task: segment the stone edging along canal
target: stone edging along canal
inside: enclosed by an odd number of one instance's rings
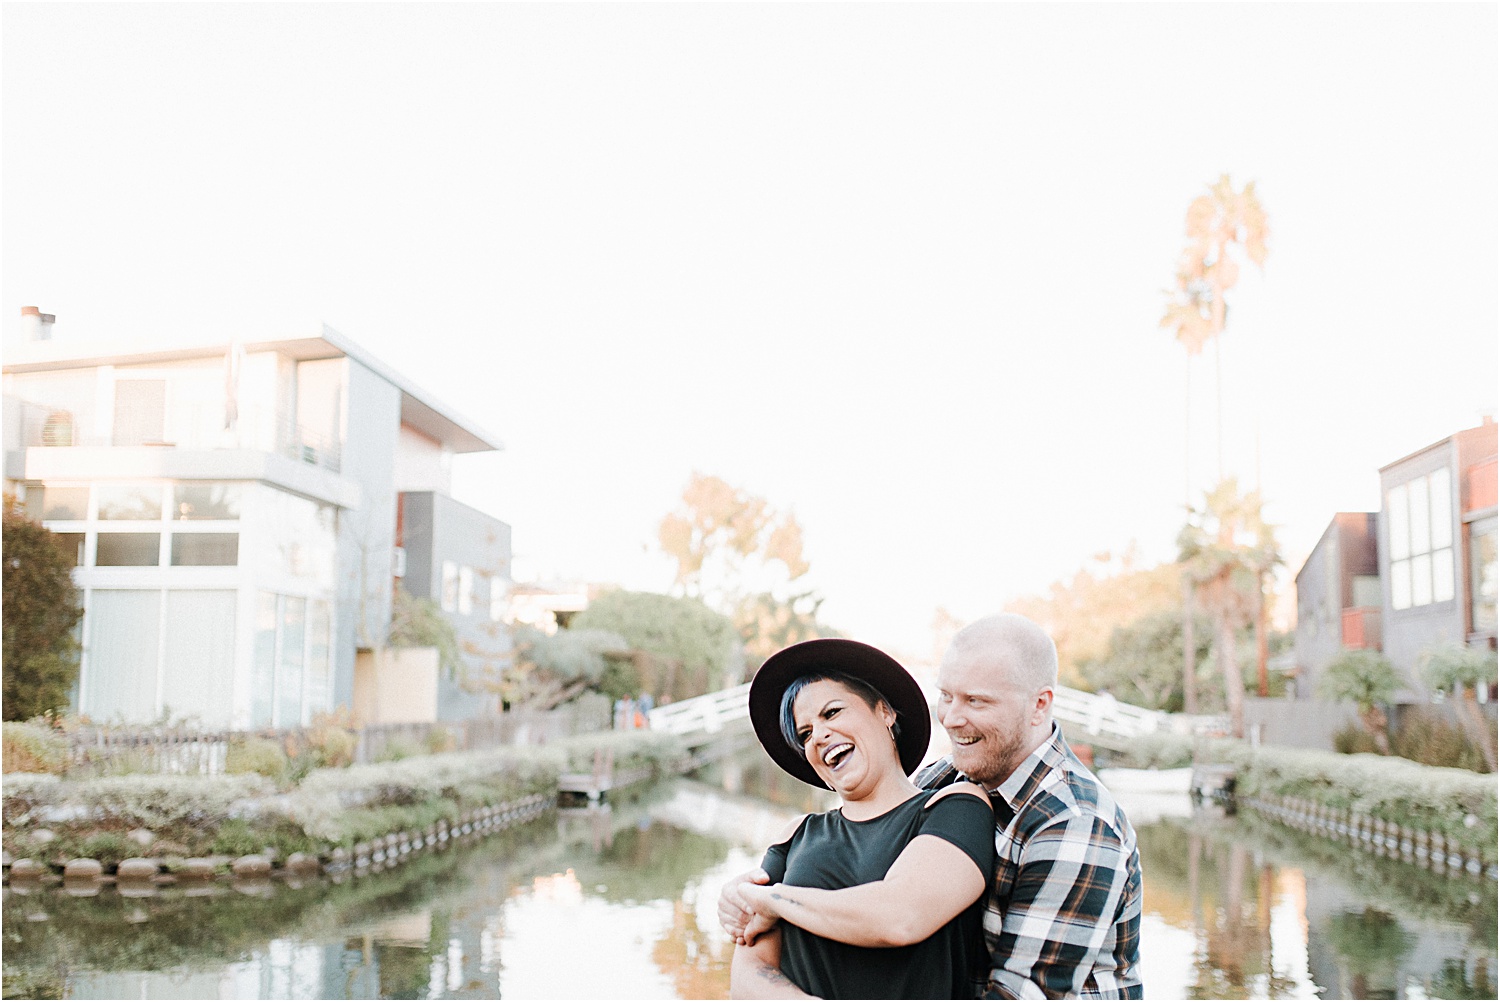
[[[1460,846],[1440,834],[1405,827],[1349,809],[1337,809],[1311,800],[1266,793],[1253,796],[1238,796],[1235,801],[1285,825],[1322,837],[1347,843],[1364,851],[1418,865],[1444,875],[1498,878],[1500,872],[1495,863],[1485,864],[1471,848]]]
[[[112,874],[106,874],[99,860],[80,858],[69,861],[60,868],[44,865],[32,859],[5,860],[6,882],[13,886],[61,880],[70,893],[96,893],[101,883],[114,882],[123,892],[130,888],[144,890],[157,885],[207,881],[229,876],[238,881],[264,880],[274,876],[289,878],[325,873],[335,880],[377,872],[396,866],[420,851],[473,841],[537,819],[555,806],[556,795],[539,793],[500,804],[464,811],[451,821],[439,821],[423,829],[395,831],[354,845],[351,849],[335,847],[319,855],[292,853],[278,866],[271,854],[251,854],[233,858],[222,856],[198,857],[172,861],[151,857],[123,859]]]

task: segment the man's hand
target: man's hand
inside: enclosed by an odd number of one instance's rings
[[[746,939],[746,931],[751,919],[751,910],[741,891],[745,884],[768,884],[770,879],[763,869],[758,867],[733,878],[722,888],[718,903],[718,916],[725,931],[738,945],[747,945],[751,940]],[[758,935],[765,931],[764,925],[752,930],[752,935]]]

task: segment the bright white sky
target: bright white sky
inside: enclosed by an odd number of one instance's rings
[[[517,554],[549,573],[665,590],[672,570],[654,551],[654,528],[696,468],[744,486],[799,515],[827,620],[853,636],[903,652],[926,653],[935,607],[975,618],[1136,540],[1147,560],[1170,559],[1184,501],[1184,352],[1157,326],[1189,202],[1222,172],[1256,183],[1271,220],[1271,256],[1236,292],[1223,354],[1226,470],[1253,482],[1257,467],[1294,572],[1335,511],[1378,508],[1377,468],[1492,413],[1497,387],[1497,179],[1500,175],[1495,5],[513,6],[508,5],[6,5],[3,16],[3,318],[10,325],[24,304],[58,315],[56,336],[142,338],[154,330],[273,337],[328,323],[506,441],[506,451],[460,463],[454,493],[513,524]],[[1213,482],[1212,361],[1192,366],[1193,488]]]

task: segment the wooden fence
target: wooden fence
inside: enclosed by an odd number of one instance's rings
[[[253,737],[274,740],[288,750],[305,749],[318,743],[320,728],[245,731],[208,731],[177,727],[131,726],[111,727],[86,726],[69,733],[69,775],[81,777],[122,772],[213,775],[225,773],[230,744]],[[598,705],[575,705],[551,711],[518,711],[461,721],[372,725],[356,731],[357,740],[354,763],[366,763],[433,752],[474,750],[516,744],[542,744],[578,733],[610,729],[608,701],[600,701]]]

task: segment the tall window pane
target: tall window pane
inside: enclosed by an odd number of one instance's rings
[[[209,519],[230,520],[239,518],[241,505],[241,485],[234,482],[188,482],[174,485],[171,518],[179,520],[205,520]]]
[[[1411,552],[1416,555],[1431,550],[1430,524],[1427,480],[1424,476],[1409,483],[1409,507],[1411,542]]]
[[[1411,602],[1412,606],[1423,606],[1431,603],[1433,599],[1432,590],[1432,560],[1430,554],[1422,554],[1411,559],[1411,589],[1412,593]]]
[[[442,581],[441,606],[444,611],[452,612],[456,610],[458,601],[459,585],[458,567],[454,561],[444,561],[442,565]]]
[[[1497,626],[1497,599],[1500,595],[1500,549],[1497,545],[1497,518],[1491,517],[1475,522],[1471,528],[1471,598],[1473,630],[1478,631],[1495,630]]]
[[[1429,487],[1431,502],[1431,535],[1432,545],[1435,549],[1451,545],[1453,538],[1453,521],[1450,474],[1446,468],[1432,473],[1429,478]]]
[[[90,597],[90,624],[83,706],[85,712],[99,720],[119,719],[132,723],[150,722],[157,716],[156,702],[161,593],[157,591],[94,589]]]
[[[458,611],[462,614],[470,614],[473,608],[474,574],[472,568],[462,565],[459,570],[458,601]]]
[[[163,674],[163,705],[171,708],[174,717],[191,717],[207,727],[228,727],[231,722],[235,652],[236,593],[231,590],[197,591],[168,591]]]
[[[159,564],[160,552],[160,533],[110,533],[100,532],[97,537],[95,566],[155,566]]]
[[[1408,496],[1407,485],[1403,484],[1389,490],[1387,497],[1387,506],[1390,554],[1392,560],[1403,559],[1410,555],[1410,531],[1407,500]]]
[[[280,657],[276,673],[276,727],[296,727],[302,723],[304,648],[306,621],[306,599],[282,596],[281,634],[279,647]]]
[[[1438,602],[1453,600],[1455,589],[1453,553],[1452,547],[1433,551],[1432,558],[1433,590],[1433,601]]]
[[[257,595],[254,643],[252,718],[252,727],[272,727],[274,714],[274,697],[278,612],[276,594],[260,591]]]
[[[331,677],[331,620],[329,602],[311,599],[308,604],[308,615],[307,709],[309,715],[327,711],[332,704]]]
[[[1407,560],[1391,564],[1391,583],[1392,609],[1401,610],[1411,607],[1412,601],[1411,570],[1411,562]]]
[[[144,483],[140,484],[100,484],[98,490],[98,518],[104,520],[141,520],[160,521],[162,516],[162,489],[159,484]]]

